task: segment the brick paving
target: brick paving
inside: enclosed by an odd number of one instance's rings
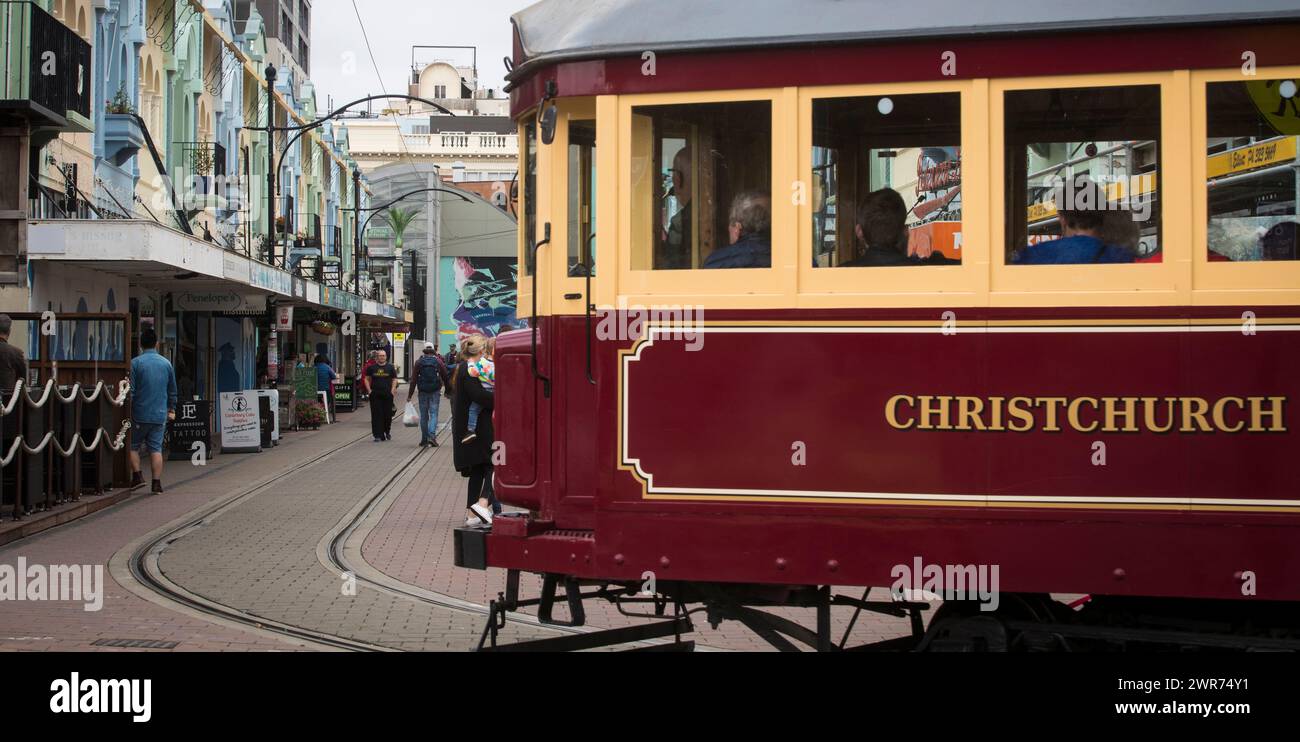
[[[0,564],[15,565],[20,556],[30,565],[75,564],[101,565],[104,574],[103,607],[99,612],[85,612],[82,603],[13,601],[0,602],[0,651],[143,651],[92,646],[99,639],[137,639],[179,642],[175,651],[294,651],[295,645],[260,634],[216,625],[209,621],[174,611],[131,593],[113,577],[108,567],[110,558],[127,544],[168,523],[252,483],[275,475],[290,462],[354,438],[369,428],[358,415],[344,416],[345,422],[319,431],[286,434],[280,446],[261,454],[227,454],[214,457],[205,468],[192,466],[186,461],[166,462],[163,479],[167,492],[161,496],[138,494],[118,505],[0,548]]]
[[[321,564],[316,550],[328,532],[348,516],[349,512],[416,450],[419,433],[396,423],[392,442],[376,443],[368,438],[345,449],[341,454],[285,478],[271,490],[242,501],[168,547],[158,562],[168,579],[205,598],[271,620],[400,650],[467,650],[477,643],[484,619],[479,615],[434,606],[358,584],[356,595],[344,595],[342,579]],[[512,641],[556,635],[554,631],[513,624],[506,633]],[[435,455],[445,457],[447,449],[438,449]],[[428,460],[431,452],[418,454]]]

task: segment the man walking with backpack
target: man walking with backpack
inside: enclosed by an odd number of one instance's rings
[[[431,343],[425,343],[422,355],[413,368],[408,391],[408,404],[418,389],[419,395],[419,406],[421,439],[420,446],[438,446],[436,432],[440,403],[440,390],[449,383],[449,374],[446,366],[436,352],[435,346]]]

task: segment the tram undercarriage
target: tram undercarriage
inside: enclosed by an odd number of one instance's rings
[[[520,570],[507,570],[506,589],[491,603],[477,651],[577,651],[603,649],[630,651],[697,651],[708,643],[686,637],[696,633],[695,619],[701,618],[715,629],[724,621],[737,621],[778,651],[952,652],[1277,651],[1300,651],[1300,625],[1290,604],[1094,596],[1075,602],[1076,608],[1044,595],[1003,593],[996,611],[981,611],[978,602],[954,600],[942,601],[927,625],[923,615],[933,607],[929,602],[869,599],[874,588],[866,588],[860,597],[835,593],[830,586],[786,586],[693,582],[659,583],[655,594],[643,593],[641,585],[582,580],[563,575],[543,574],[540,595],[530,598],[520,597]],[[586,601],[608,600],[622,616],[649,619],[645,624],[585,631],[552,638],[505,644],[496,641],[511,612],[534,607],[541,625],[586,628]],[[904,636],[849,647],[851,632],[864,611],[908,620],[910,632]],[[832,629],[831,607],[849,606],[855,610],[845,630],[837,637]],[[813,628],[764,609],[811,608]],[[568,618],[556,618],[556,605],[563,605]]]

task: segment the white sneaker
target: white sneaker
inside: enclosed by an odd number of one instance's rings
[[[492,522],[493,515],[491,509],[476,503],[470,506],[470,508],[478,517],[481,522],[490,525]]]
[[[484,525],[482,521],[476,516],[467,519],[465,525],[468,527],[478,527]]]

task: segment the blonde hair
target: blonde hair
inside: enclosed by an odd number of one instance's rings
[[[494,358],[495,352],[496,341],[495,337],[491,337],[486,339],[486,355],[490,358]]]
[[[488,347],[488,340],[485,336],[476,334],[468,337],[463,340],[461,344],[461,358],[466,360],[482,356],[485,351]]]

